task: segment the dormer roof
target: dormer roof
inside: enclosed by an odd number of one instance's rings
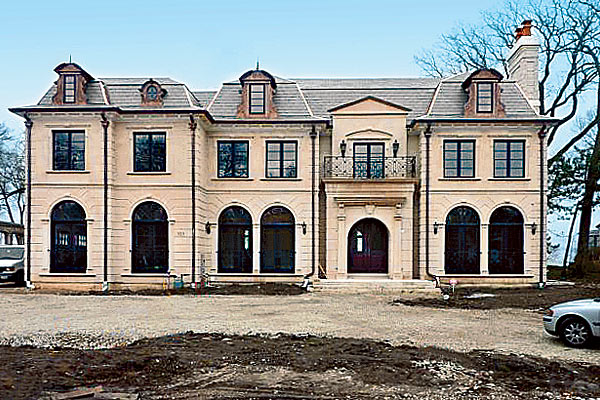
[[[261,74],[264,78],[264,80],[268,81],[273,89],[276,89],[277,86],[275,77],[266,71],[261,69],[253,69],[255,70],[250,70],[246,72],[240,76],[239,80],[243,88],[246,81],[250,80],[251,77],[253,81],[254,80],[260,80]]]
[[[473,81],[479,80],[498,81],[502,81],[504,78],[502,74],[495,69],[478,69],[470,74],[467,78],[462,84],[462,88],[465,89],[471,85]]]
[[[62,63],[57,66],[54,70],[57,74],[61,74],[73,72],[79,73],[83,76],[84,76],[87,81],[90,81],[94,79],[92,76],[76,63],[68,62],[70,63]]]

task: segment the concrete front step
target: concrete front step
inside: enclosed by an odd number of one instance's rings
[[[435,288],[435,282],[426,280],[395,280],[383,279],[379,280],[369,279],[354,279],[336,280],[324,279],[314,283],[314,290],[320,292],[362,292],[391,293],[418,291],[430,291],[434,292],[439,290]]]

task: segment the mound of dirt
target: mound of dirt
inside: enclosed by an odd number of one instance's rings
[[[532,287],[504,288],[471,287],[457,288],[447,301],[440,296],[434,298],[426,297],[397,298],[391,303],[412,306],[422,306],[434,308],[486,309],[513,308],[533,310],[542,310],[559,303],[579,299],[600,297],[600,285],[590,284],[586,285],[566,286],[549,286],[542,290]],[[476,296],[480,294],[485,296]]]
[[[101,387],[106,391],[128,393],[146,399],[176,399],[196,398],[219,399],[335,399],[342,398],[363,399],[387,398],[432,399],[499,398],[556,399],[564,394],[591,397],[600,397],[600,366],[557,362],[538,358],[481,351],[462,353],[432,347],[393,346],[387,343],[361,339],[327,338],[305,335],[237,336],[186,333],[178,335],[142,340],[125,347],[102,350],[49,349],[0,347],[0,398],[22,399],[47,398],[83,387]]]

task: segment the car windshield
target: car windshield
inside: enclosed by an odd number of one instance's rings
[[[23,258],[24,254],[24,249],[19,247],[1,247],[0,250],[0,260],[19,260]]]

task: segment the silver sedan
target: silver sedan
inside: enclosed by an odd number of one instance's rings
[[[547,310],[543,318],[544,327],[547,332],[552,335],[558,335],[568,347],[583,347],[589,344],[593,337],[600,337],[600,298],[592,299],[577,300],[558,304],[551,307]]]

